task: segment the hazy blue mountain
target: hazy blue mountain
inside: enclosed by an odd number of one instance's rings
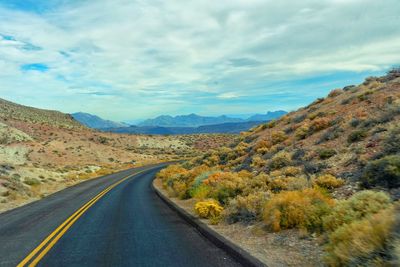
[[[236,134],[248,130],[253,127],[264,122],[258,121],[259,122],[253,121],[249,122],[231,122],[219,124],[198,126],[199,127],[173,127],[151,126],[135,126],[115,128],[101,129],[104,131],[117,133],[140,134],[159,134],[163,135],[174,134],[188,134],[211,133],[229,133]]]
[[[90,113],[77,112],[77,113],[70,114],[74,117],[73,118],[82,124],[90,128],[98,129],[109,128],[127,127],[128,125],[126,124],[103,119],[95,115],[89,114]]]
[[[216,117],[211,117],[201,116],[194,114],[190,114],[188,115],[182,115],[174,116],[165,115],[159,116],[153,119],[148,119],[138,124],[138,126],[151,126],[174,127],[195,127],[205,125],[219,124],[223,123],[232,122],[240,122],[243,120],[236,118],[231,118],[223,115]]]
[[[269,111],[265,114],[256,114],[246,119],[248,121],[266,121],[278,118],[286,114],[288,112],[281,110],[277,111]]]
[[[233,123],[255,121],[266,121],[280,117],[287,113],[284,111],[273,111],[266,114],[257,114],[245,119],[239,118],[235,118],[224,115],[216,117],[206,116],[201,116],[194,114],[174,116],[164,115],[152,119],[148,119],[138,124],[138,126],[149,126],[172,127],[197,127],[201,126],[228,123]]]

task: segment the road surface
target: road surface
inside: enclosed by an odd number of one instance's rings
[[[154,176],[163,165],[133,169],[84,182],[56,193],[43,199],[13,210],[0,214],[0,266],[61,266],[203,266],[240,266],[236,261],[202,236],[173,211],[156,195],[151,186]]]

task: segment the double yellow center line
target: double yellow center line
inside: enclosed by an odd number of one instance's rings
[[[19,267],[28,266],[31,267],[36,266],[39,262],[57,242],[76,221],[92,206],[100,199],[111,190],[118,185],[126,180],[145,171],[141,171],[134,174],[128,176],[122,179],[108,187],[98,194],[85,204],[68,218],[50,234],[46,238],[27,256],[16,266]]]

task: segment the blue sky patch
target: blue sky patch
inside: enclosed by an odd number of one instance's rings
[[[33,71],[46,72],[50,69],[49,68],[46,64],[40,63],[34,63],[32,64],[25,64],[21,66],[21,70],[24,71]]]

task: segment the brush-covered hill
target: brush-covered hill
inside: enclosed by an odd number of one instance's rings
[[[75,120],[70,115],[59,112],[28,107],[0,99],[0,212],[33,200],[83,180],[99,176],[107,173],[140,165],[179,159],[196,155],[203,151],[232,141],[235,137],[228,135],[160,136],[128,135],[100,132],[86,127]]]
[[[115,128],[124,127],[128,127],[129,125],[122,123],[117,122],[103,119],[95,115],[89,114],[90,113],[76,112],[78,113],[73,113],[71,114],[73,118],[82,124],[90,128],[96,129]]]
[[[231,239],[242,244],[252,253],[270,264],[289,264],[288,257],[300,257],[299,265],[312,266],[324,264],[331,266],[384,266],[399,263],[400,257],[399,235],[400,223],[399,191],[400,185],[400,69],[394,69],[382,77],[369,77],[359,86],[349,86],[331,91],[327,97],[318,99],[309,105],[269,123],[263,124],[241,134],[240,140],[230,146],[207,153],[190,161],[167,168],[159,173],[159,177],[170,196],[184,199],[183,203],[193,203],[198,216],[207,219]],[[268,247],[268,255],[260,247]]]

